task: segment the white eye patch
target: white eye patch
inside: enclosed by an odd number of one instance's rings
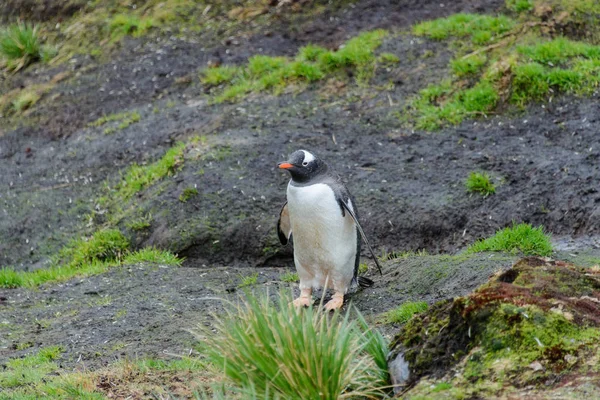
[[[304,154],[304,158],[303,165],[306,165],[314,160],[315,158],[313,154],[305,150],[301,150]]]

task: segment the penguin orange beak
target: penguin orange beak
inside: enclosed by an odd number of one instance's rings
[[[289,169],[293,167],[293,165],[289,163],[285,162],[281,162],[283,163],[279,163],[278,166],[281,169]]]

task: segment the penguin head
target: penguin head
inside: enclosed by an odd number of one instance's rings
[[[313,154],[305,150],[298,150],[291,154],[288,161],[279,163],[278,166],[281,169],[285,169],[289,171],[292,177],[292,180],[299,183],[305,183],[318,176],[326,172],[327,168],[327,164]]]

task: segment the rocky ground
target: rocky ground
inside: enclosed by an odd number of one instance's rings
[[[0,94],[32,85],[50,84],[42,99],[21,118],[0,117],[0,265],[25,272],[45,268],[56,253],[71,240],[111,224],[121,229],[137,248],[156,246],[187,258],[182,268],[146,264],[121,266],[105,274],[32,289],[0,289],[0,362],[58,343],[65,349],[61,364],[66,370],[96,368],[121,358],[158,357],[194,352],[195,338],[188,330],[207,321],[222,306],[214,297],[236,298],[242,277],[259,273],[255,290],[275,292],[292,284],[282,282],[281,275],[292,268],[291,249],[279,246],[274,227],[289,177],[275,167],[299,147],[312,150],[336,168],[357,200],[367,235],[381,256],[425,249],[431,256],[387,257],[382,278],[369,271],[377,285],[354,295],[351,300],[375,324],[379,314],[406,301],[423,300],[429,303],[468,294],[517,260],[516,255],[490,254],[452,257],[469,244],[517,221],[541,225],[553,234],[557,258],[590,267],[599,261],[600,195],[598,188],[600,145],[600,107],[596,95],[586,98],[563,96],[546,103],[476,119],[433,133],[407,128],[397,116],[412,95],[447,74],[452,50],[444,44],[408,34],[406,29],[416,22],[462,12],[493,13],[503,9],[504,1],[363,1],[321,6],[316,13],[304,11],[271,11],[267,26],[251,23],[228,32],[203,32],[199,37],[161,34],[151,38],[125,38],[106,59],[80,54],[61,64],[31,67],[0,80]],[[397,64],[379,67],[368,87],[356,85],[351,78],[287,89],[282,95],[254,94],[236,104],[213,104],[197,74],[210,63],[241,64],[254,54],[294,55],[299,47],[313,42],[333,49],[359,32],[379,28],[391,31],[377,51],[391,53],[401,59]],[[113,190],[132,163],[151,165],[180,141],[185,147],[175,172],[121,202]],[[3,20],[13,19],[17,7],[32,20],[43,20],[41,7],[57,18],[68,18],[84,4],[74,1],[63,7],[14,0],[0,7]],[[487,198],[465,192],[464,181],[472,170],[490,171],[498,190]],[[100,117],[121,112],[138,113],[140,119],[121,129],[118,121],[91,127]],[[190,187],[199,191],[184,202],[179,197]],[[380,325],[390,338],[399,326]],[[149,224],[141,230],[133,227],[141,218]]]

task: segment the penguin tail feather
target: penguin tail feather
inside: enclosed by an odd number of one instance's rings
[[[366,288],[370,287],[374,285],[374,281],[373,281],[370,279],[363,276],[358,276],[357,278],[359,286],[362,288]]]

